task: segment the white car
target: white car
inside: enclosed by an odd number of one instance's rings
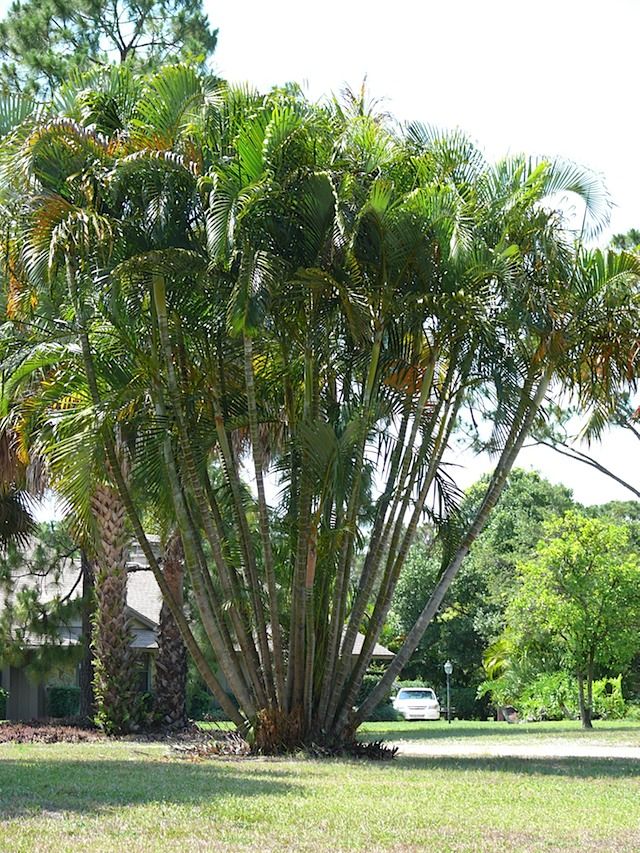
[[[401,688],[393,700],[393,708],[407,720],[440,720],[440,705],[433,688],[409,687]]]

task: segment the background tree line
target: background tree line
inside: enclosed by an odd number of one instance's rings
[[[585,507],[575,502],[566,487],[554,485],[532,472],[515,470],[490,521],[476,543],[440,611],[405,670],[405,676],[443,687],[442,663],[449,658],[456,664],[457,710],[463,715],[483,717],[490,711],[487,701],[518,707],[525,716],[552,719],[581,712],[585,721],[593,702],[579,702],[578,670],[583,673],[586,697],[586,669],[591,669],[591,681],[623,675],[624,697],[632,702],[640,700],[640,631],[638,593],[640,576],[634,564],[640,543],[640,507],[634,500]],[[402,635],[425,599],[439,571],[439,562],[422,541],[412,548],[395,597],[386,641],[393,647],[394,633]],[[596,702],[596,711],[619,714],[625,711],[619,684],[614,702]],[[466,494],[470,503],[478,499],[479,483]],[[559,584],[567,584],[564,596]],[[560,635],[571,627],[572,635]]]

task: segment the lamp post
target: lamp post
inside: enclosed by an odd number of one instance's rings
[[[444,665],[444,669],[446,676],[447,702],[447,718],[449,725],[451,722],[451,714],[450,691],[450,678],[453,671],[453,666],[450,660],[447,660]]]

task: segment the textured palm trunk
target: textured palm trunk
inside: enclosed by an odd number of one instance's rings
[[[178,625],[166,601],[163,601],[160,617],[158,639],[158,652],[156,661],[155,706],[163,725],[174,730],[184,728],[187,723],[186,703],[187,653]],[[182,606],[183,600],[184,560],[182,544],[179,534],[174,531],[167,541],[164,553],[163,568],[166,581],[176,602]]]
[[[135,661],[126,611],[127,572],[126,568],[127,538],[125,509],[116,491],[107,485],[100,485],[95,488],[91,501],[99,537],[98,541],[95,580],[96,609],[93,624],[92,646],[94,653],[94,688],[96,711],[95,720],[97,725],[109,734],[128,732],[135,725],[138,713],[138,696],[136,690]]]
[[[94,589],[94,568],[84,549],[81,554],[83,604],[82,605],[82,630],[84,649],[83,657],[79,669],[79,681],[80,693],[79,716],[82,721],[89,721],[93,719],[95,712],[95,707],[93,687],[94,673],[94,654],[92,644],[93,618],[95,606]]]

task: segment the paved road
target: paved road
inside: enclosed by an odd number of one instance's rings
[[[463,740],[424,741],[397,741],[392,744],[398,747],[400,756],[428,756],[473,757],[485,756],[492,757],[556,758],[580,757],[578,758],[611,758],[640,760],[640,747],[605,744],[578,743],[570,740],[555,739],[526,743],[516,743],[497,739],[490,742],[474,742],[467,738]]]

